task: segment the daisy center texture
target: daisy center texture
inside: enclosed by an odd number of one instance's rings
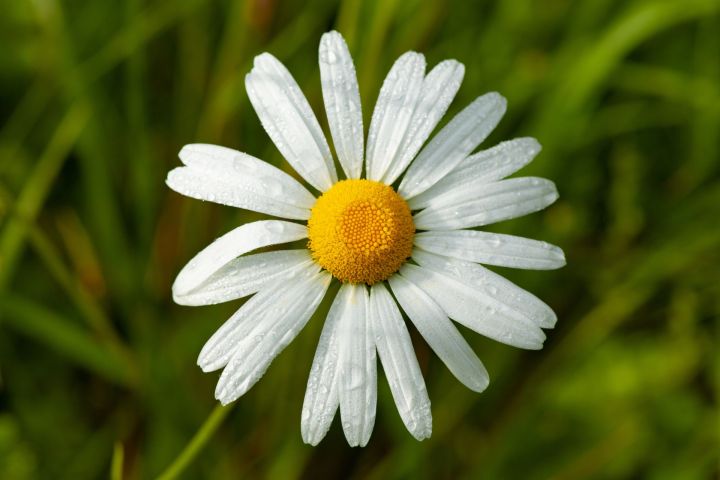
[[[308,226],[309,248],[315,261],[342,282],[372,284],[385,280],[398,270],[411,254],[415,229],[408,204],[390,187],[380,182],[363,179],[351,179],[338,182],[323,194],[312,208]]]

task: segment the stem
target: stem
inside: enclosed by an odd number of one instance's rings
[[[110,480],[122,480],[123,476],[124,449],[123,445],[119,442],[114,445],[113,454],[111,462],[111,471]]]
[[[157,478],[157,480],[169,480],[177,478],[190,464],[210,439],[214,433],[222,423],[227,414],[231,411],[232,407],[217,405],[213,411],[187,445],[178,456]]]

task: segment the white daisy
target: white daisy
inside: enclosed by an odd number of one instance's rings
[[[529,177],[505,179],[531,161],[541,148],[533,138],[518,138],[472,154],[505,114],[506,100],[495,92],[478,97],[425,144],[454,97],[464,75],[464,66],[454,60],[443,61],[425,75],[425,57],[412,51],[398,58],[384,81],[371,119],[365,152],[359,87],[347,45],[337,31],[323,35],[319,50],[323,98],[335,149],[345,180],[339,180],[332,154],[314,113],[288,70],[271,54],[259,55],[246,79],[247,93],[267,133],[285,158],[307,183],[322,194],[318,197],[286,173],[250,155],[219,146],[197,144],[184,146],[179,155],[185,166],[170,171],[166,184],[181,194],[291,220],[265,220],[242,225],[213,242],[183,268],[172,287],[175,302],[185,305],[208,305],[254,295],[205,343],[197,362],[205,372],[223,369],[214,396],[224,404],[235,401],[257,382],[273,360],[303,328],[321,302],[331,282],[342,282],[325,322],[311,369],[302,412],[301,427],[304,442],[316,445],[325,435],[339,406],[344,433],[351,446],[366,445],[373,429],[376,405],[376,351],[382,362],[398,411],[411,435],[420,440],[431,436],[430,402],[401,309],[456,378],[477,393],[488,387],[488,372],[450,319],[500,342],[526,349],[541,349],[545,337],[542,328],[553,328],[557,318],[547,304],[479,264],[530,269],[552,269],[565,265],[563,250],[543,242],[470,229],[539,211],[559,197],[552,181]],[[251,253],[255,249],[307,239],[307,248]]]

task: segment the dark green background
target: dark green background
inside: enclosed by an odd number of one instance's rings
[[[596,478],[703,479],[718,476],[717,335],[720,287],[720,0],[571,0],[481,2],[359,1],[160,1],[0,0],[0,479],[107,478],[114,452],[125,478],[153,478],[171,463],[213,410],[216,374],[203,374],[194,362],[202,344],[240,303],[198,309],[172,304],[169,286],[182,265],[213,238],[260,215],[181,197],[164,186],[165,172],[179,164],[176,154],[184,143],[211,142],[241,149],[290,171],[261,128],[243,88],[254,55],[269,50],[291,69],[325,127],[316,52],[321,33],[335,27],[345,35],[356,60],[367,126],[381,80],[396,57],[410,48],[424,53],[430,65],[452,57],[466,64],[466,77],[450,115],[481,94],[496,89],[509,99],[508,114],[485,146],[516,136],[535,136],[545,150],[521,173],[548,177],[557,183],[561,200],[541,213],[495,226],[491,229],[549,241],[565,249],[568,267],[554,272],[498,271],[542,298],[556,310],[560,321],[541,352],[523,352],[462,330],[491,373],[491,387],[479,396],[460,385],[413,331],[417,353],[433,404],[434,434],[418,443],[404,429],[381,373],[377,425],[368,448],[348,449],[337,422],[317,449],[301,444],[299,423],[304,389],[323,318],[317,315],[253,390],[239,400],[183,476],[187,478],[428,478],[553,479]]]

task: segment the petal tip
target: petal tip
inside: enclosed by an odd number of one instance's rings
[[[279,60],[271,54],[267,52],[264,52],[254,57],[253,64],[254,68],[263,69],[268,66],[272,63],[279,63]]]
[[[168,172],[165,180],[165,184],[172,190],[178,193],[183,194],[180,184],[177,177],[187,170],[188,167],[177,167],[173,169]]]
[[[432,434],[432,430],[431,427],[429,428],[414,432],[410,432],[411,434],[416,440],[421,441],[425,440],[430,438]]]
[[[538,140],[536,138],[532,137],[527,137],[527,142],[530,150],[534,152],[535,156],[536,155],[542,150],[542,146]]]
[[[314,447],[316,446],[320,443],[321,439],[312,438],[305,435],[302,435],[303,443]]]
[[[321,36],[321,46],[327,43],[333,42],[337,44],[338,43],[344,43],[344,38],[337,30],[332,30],[325,33]]]
[[[196,363],[204,373],[209,373],[215,370],[216,370],[209,360],[207,359],[206,359],[202,351]]]

